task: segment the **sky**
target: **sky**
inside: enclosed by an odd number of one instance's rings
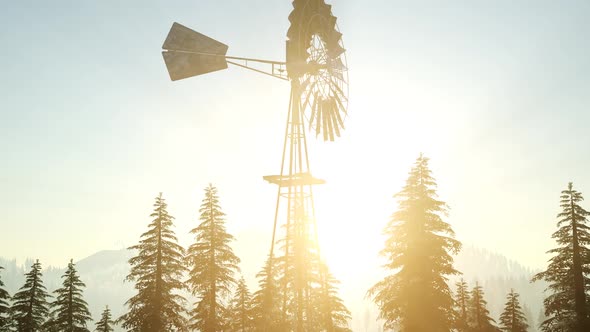
[[[242,260],[242,272],[252,280],[268,253],[277,189],[262,180],[262,176],[279,172],[284,125],[287,114],[289,83],[237,68],[171,83],[161,56],[161,46],[172,23],[176,21],[230,45],[228,54],[283,61],[290,1],[201,0],[197,1],[6,1],[0,14],[0,219],[0,256],[17,259],[38,258],[46,265],[65,266],[70,259],[79,260],[100,250],[119,249],[135,244],[148,224],[154,198],[162,191],[176,220],[176,231],[183,246],[192,243],[187,231],[196,226],[198,207],[209,182],[218,187],[229,231],[237,237],[234,248]],[[350,80],[350,104],[343,137],[332,144],[313,139],[310,143],[312,173],[328,183],[314,190],[322,250],[335,275],[343,281],[343,288],[351,288],[363,272],[377,271],[382,262],[377,255],[383,244],[381,232],[397,205],[392,195],[401,189],[411,165],[422,151],[430,159],[440,198],[450,206],[447,218],[460,241],[497,252],[534,269],[544,268],[559,207],[559,193],[573,180],[575,188],[590,197],[590,47],[588,43],[590,1],[427,1],[335,0],[331,2],[346,46]]]

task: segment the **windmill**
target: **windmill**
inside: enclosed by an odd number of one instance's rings
[[[312,186],[325,183],[311,175],[306,134],[307,129],[325,141],[332,141],[341,134],[347,113],[348,99],[348,83],[347,64],[342,39],[330,6],[322,0],[295,0],[289,18],[291,24],[287,33],[286,62],[231,56],[227,56],[228,46],[222,43],[179,24],[174,23],[163,45],[163,57],[171,79],[178,80],[226,69],[230,64],[290,82],[291,90],[283,148],[280,174],[262,177],[268,182],[277,185],[278,189],[269,260],[277,259],[281,264],[283,301],[272,306],[279,306],[292,329],[299,331],[307,330],[313,313],[310,304],[313,288],[321,284],[323,270],[319,267],[320,255],[315,217]],[[279,214],[284,216],[283,222],[279,224]]]

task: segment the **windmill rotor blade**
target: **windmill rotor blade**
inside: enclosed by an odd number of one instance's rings
[[[316,83],[314,82],[307,93],[305,99],[304,103],[302,104],[302,108],[305,109],[309,103],[310,101],[310,99],[314,91],[313,88]],[[310,124],[311,126],[311,122],[310,120]]]
[[[334,47],[329,49],[328,52],[329,56],[332,58],[336,58],[343,54],[346,50],[343,48],[338,44],[336,45],[334,45]]]
[[[171,79],[173,81],[179,80],[212,72],[222,70],[228,68],[227,60],[223,57],[219,56],[170,51],[163,51],[162,54]]]
[[[335,69],[342,71],[347,70],[347,69],[343,63],[341,57],[339,57],[330,61],[330,66]]]
[[[325,119],[327,123],[328,132],[330,141],[334,141],[334,133],[332,116],[333,116],[332,112],[332,108],[330,103],[329,100],[325,100],[323,104]]]
[[[318,136],[321,130],[321,124],[322,126],[321,119],[321,110],[318,110],[318,112],[316,115],[316,120],[315,124],[316,132],[316,137]],[[312,109],[316,109],[321,106],[318,103],[318,96],[316,95],[314,95],[314,100],[312,105]]]
[[[324,109],[324,101],[322,101],[319,107],[321,107],[322,118],[323,124],[323,131],[324,141],[327,141],[329,135],[327,113]]]
[[[340,130],[340,129],[336,123],[336,120],[334,116],[333,117],[333,124],[334,132],[336,136],[337,137],[341,137]]]
[[[335,29],[337,21],[337,18],[334,16],[330,16],[327,20],[326,24],[327,28],[332,29],[332,30]]]
[[[332,5],[326,4],[326,6],[320,8],[320,12],[324,12],[323,14],[326,16],[331,15],[332,13],[331,11]]]
[[[317,110],[317,108],[312,108],[311,111],[312,112],[310,117],[309,124],[309,129],[311,129],[313,125],[315,119],[318,113]],[[308,94],[308,98],[310,95],[311,94]],[[309,101],[306,101],[306,105],[307,103]],[[303,107],[305,107],[304,105]]]
[[[308,85],[312,77],[312,75],[308,75],[304,81],[302,83],[301,81],[300,87],[302,90],[302,91],[306,89],[307,89],[307,85]]]
[[[331,30],[331,31],[327,37],[327,41],[329,45],[329,46],[334,47],[338,45],[340,40],[342,39],[343,34],[336,30]]]
[[[341,81],[344,81],[344,76],[342,71],[341,70],[333,69],[331,72],[332,75],[334,75],[334,77]]]
[[[340,128],[345,129],[343,120],[340,114],[340,108],[336,102],[335,100],[334,105],[336,109],[335,113],[336,117],[336,121],[337,120],[340,127]],[[339,101],[340,100],[335,97],[334,98]]]
[[[332,80],[330,80],[330,90],[333,92],[335,96],[346,96],[340,87],[338,86],[337,82],[335,82]]]
[[[331,118],[333,125],[334,130],[337,137],[340,137],[340,128],[338,118],[340,117],[339,115],[339,111],[340,111],[336,104],[336,102],[332,99],[334,98],[330,98],[330,102]]]
[[[334,96],[334,98],[337,104],[344,114],[347,115],[347,110],[346,108],[340,99],[336,96]]]

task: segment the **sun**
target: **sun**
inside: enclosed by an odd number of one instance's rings
[[[367,275],[367,271],[373,271],[379,267],[380,263],[378,254],[384,243],[382,231],[392,211],[387,211],[387,206],[392,204],[384,203],[382,199],[376,199],[370,191],[354,181],[349,179],[348,184],[342,183],[331,186],[327,184],[313,192],[316,200],[316,218],[321,258],[328,266],[333,275],[342,280],[354,280]],[[392,201],[390,194],[384,198]],[[331,178],[339,179],[338,175]]]

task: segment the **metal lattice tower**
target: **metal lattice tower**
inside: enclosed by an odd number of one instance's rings
[[[311,274],[320,272],[319,265],[320,256],[312,186],[325,183],[311,175],[308,154],[306,134],[304,126],[304,114],[301,110],[298,81],[292,81],[292,91],[285,133],[284,144],[280,175],[264,176],[265,180],[278,186],[278,190],[272,239],[270,253],[271,265],[274,258],[282,262],[281,271],[273,272],[281,275],[281,289],[283,302],[279,304],[284,313],[291,313],[294,319],[294,324],[297,331],[305,330],[305,323],[311,315],[310,298],[313,291],[313,282]],[[282,212],[285,218],[281,228],[279,221],[279,215]],[[287,303],[287,299],[295,299],[294,304],[289,307]],[[277,236],[279,232],[282,228],[282,236]],[[286,210],[281,212],[281,206]],[[268,277],[273,279],[273,274]]]
[[[312,306],[313,292],[324,285],[323,270],[320,265],[320,254],[312,186],[325,183],[311,175],[306,134],[306,123],[318,137],[321,133],[325,141],[333,141],[344,128],[343,121],[347,114],[348,96],[348,81],[345,51],[331,7],[322,0],[295,0],[289,18],[291,25],[287,33],[286,62],[227,56],[228,46],[179,24],[174,23],[163,45],[163,55],[171,80],[177,80],[225,69],[230,64],[291,82],[291,92],[285,132],[280,174],[264,176],[264,180],[278,186],[275,214],[269,259],[270,269],[267,279],[279,278],[280,303],[271,304],[280,307],[284,319],[294,331],[309,331],[314,313]]]

